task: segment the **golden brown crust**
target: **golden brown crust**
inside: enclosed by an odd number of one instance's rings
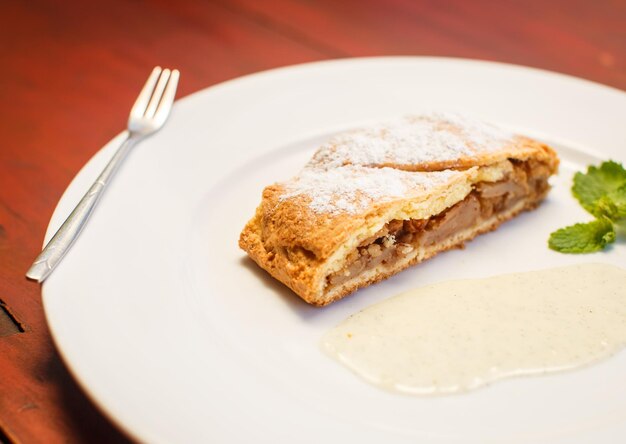
[[[510,159],[538,162],[552,175],[558,167],[558,159],[554,151],[546,145],[521,136],[515,136],[496,150],[490,149],[478,156],[460,156],[452,163],[424,163],[411,166],[399,163],[358,166],[352,172],[358,177],[378,174],[376,170],[391,167],[404,170],[397,176],[408,184],[406,196],[384,196],[380,199],[366,199],[366,205],[356,211],[315,211],[311,206],[311,196],[306,194],[289,194],[290,183],[272,184],[264,190],[261,204],[241,233],[239,245],[259,265],[309,303],[320,306],[333,302],[358,289],[384,279],[414,264],[425,260],[442,251],[459,247],[479,234],[490,231],[522,211],[536,207],[545,192],[522,200],[515,206],[484,221],[478,226],[447,242],[443,242],[413,257],[407,262],[376,271],[372,276],[352,280],[337,288],[327,288],[326,277],[332,272],[340,269],[347,254],[361,242],[392,219],[422,219],[439,213],[464,199],[478,182],[499,180],[511,171]],[[462,169],[459,171],[437,171],[438,167]],[[349,168],[335,165],[328,161],[329,168]],[[321,157],[318,150],[316,164],[319,169]],[[432,172],[422,172],[426,167]]]

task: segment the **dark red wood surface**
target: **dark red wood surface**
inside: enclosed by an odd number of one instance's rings
[[[568,73],[626,90],[626,0],[493,1],[331,0],[207,0],[155,1],[5,0],[0,3],[0,261],[0,298],[10,315],[0,319],[16,319],[23,331],[0,337],[0,442],[123,442],[126,438],[100,414],[72,379],[53,346],[42,309],[39,285],[25,280],[24,273],[40,249],[45,228],[58,199],[76,172],[97,150],[124,127],[128,110],[153,65],[176,67],[182,71],[179,97],[237,76],[279,66],[331,58],[376,55],[434,55],[467,57],[521,64]]]

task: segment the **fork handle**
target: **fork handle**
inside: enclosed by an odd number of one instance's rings
[[[139,137],[130,133],[117,150],[95,181],[38,256],[26,274],[27,278],[39,282],[43,282],[63,258],[79,235],[115,172]]]

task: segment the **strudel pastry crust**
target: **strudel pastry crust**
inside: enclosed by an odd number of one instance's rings
[[[548,178],[557,171],[558,159],[551,147],[526,137],[509,133],[487,124],[452,114],[435,113],[405,118],[337,136],[321,147],[301,172],[291,180],[266,187],[256,213],[242,231],[239,244],[255,262],[310,304],[322,306],[344,297],[357,289],[379,281],[445,250],[460,247],[479,234],[489,231],[523,211],[536,207],[549,191]]]

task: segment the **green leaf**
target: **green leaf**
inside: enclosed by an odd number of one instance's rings
[[[616,202],[620,202],[626,215],[626,191],[620,192],[626,185],[626,170],[619,163],[612,161],[608,161],[603,163],[598,167],[590,166],[585,174],[578,172],[574,177],[574,183],[572,189],[573,194],[585,209],[596,216],[606,215],[612,218],[616,215],[610,212],[616,211],[607,200],[599,202],[603,197],[607,197],[618,207],[621,205]],[[607,210],[613,217],[606,214]]]
[[[615,239],[615,231],[612,223],[607,217],[603,217],[594,221],[587,223],[581,223],[557,230],[551,234],[548,243],[549,247],[554,250],[565,253],[588,253],[602,250],[607,244],[612,243]]]

